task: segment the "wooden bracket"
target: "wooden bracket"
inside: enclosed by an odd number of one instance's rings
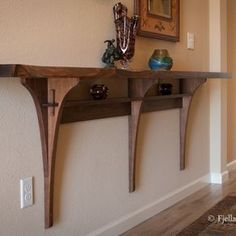
[[[147,92],[153,85],[158,83],[158,79],[147,80],[138,79],[134,80],[129,80],[129,87],[130,97],[134,98],[136,97],[140,99],[131,101],[131,113],[129,117],[129,192],[135,191],[136,159],[137,159],[136,155],[137,145],[138,132],[140,117],[142,111],[144,99]],[[202,84],[206,82],[206,78],[194,78],[189,80],[181,80],[180,85],[182,93],[187,95],[182,97],[182,107],[180,110],[180,170],[185,170],[185,157],[186,135],[187,125],[189,116],[189,112],[193,96],[197,90]]]
[[[21,78],[22,83],[29,91],[33,99],[36,106],[37,113],[40,130],[42,149],[43,158],[44,174],[44,189],[45,211],[45,228],[50,228],[53,224],[53,192],[54,180],[55,158],[57,142],[59,125],[60,124],[62,111],[66,95],[68,94],[71,89],[78,85],[80,79],[76,78],[68,78],[64,79],[60,78],[43,78],[39,79],[35,78]]]
[[[180,170],[184,170],[186,165],[185,155],[186,139],[186,134],[187,126],[189,118],[189,111],[190,109],[193,96],[197,90],[202,84],[206,82],[206,78],[198,78],[200,79],[192,78],[194,79],[186,80],[181,80],[181,84],[180,84],[182,92],[190,95],[182,98],[182,107],[180,110]]]
[[[136,97],[140,99],[131,101],[131,113],[129,117],[129,192],[134,192],[135,190],[135,178],[136,162],[136,158],[137,142],[140,116],[142,112],[143,101],[145,96],[147,92],[153,85],[158,83],[158,79],[142,80],[144,79],[137,79],[133,80],[129,80],[129,96],[134,98]]]

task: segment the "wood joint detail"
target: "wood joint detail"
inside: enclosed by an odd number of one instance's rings
[[[50,89],[48,92],[48,103],[43,103],[42,105],[43,107],[47,107],[50,108],[50,115],[54,116],[55,114],[55,108],[59,106],[59,103],[55,101],[56,90],[54,89]]]

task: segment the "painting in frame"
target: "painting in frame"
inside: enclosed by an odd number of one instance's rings
[[[139,36],[149,37],[163,40],[172,41],[176,42],[179,41],[179,26],[180,22],[179,18],[180,0],[135,0],[135,14],[140,15],[140,20],[138,32]]]

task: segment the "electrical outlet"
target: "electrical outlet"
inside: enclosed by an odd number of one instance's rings
[[[21,208],[25,208],[30,206],[33,205],[33,177],[30,177],[26,178],[20,179],[20,202]]]

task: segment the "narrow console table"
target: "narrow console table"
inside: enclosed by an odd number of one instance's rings
[[[65,123],[102,118],[129,115],[129,191],[133,192],[135,188],[136,147],[140,117],[141,113],[176,108],[180,108],[180,170],[185,170],[185,147],[186,131],[188,120],[188,114],[193,96],[197,89],[209,78],[230,78],[230,73],[200,72],[160,71],[156,72],[152,71],[130,71],[111,68],[81,68],[59,67],[47,67],[23,65],[0,65],[0,77],[19,77],[22,83],[29,91],[34,101],[37,113],[40,130],[43,160],[44,176],[45,212],[45,228],[50,228],[53,224],[53,195],[54,177],[55,157],[58,132],[60,123]],[[79,99],[75,100],[68,100],[68,94],[74,87],[79,86],[85,81],[94,84],[98,78],[109,79],[118,81],[123,79],[127,80],[128,97],[109,98],[104,100],[94,100],[90,99],[84,100]],[[151,87],[157,84],[162,80],[168,80],[169,81],[178,82],[179,89],[177,93],[171,95],[165,96],[156,95],[152,96],[146,96]]]

